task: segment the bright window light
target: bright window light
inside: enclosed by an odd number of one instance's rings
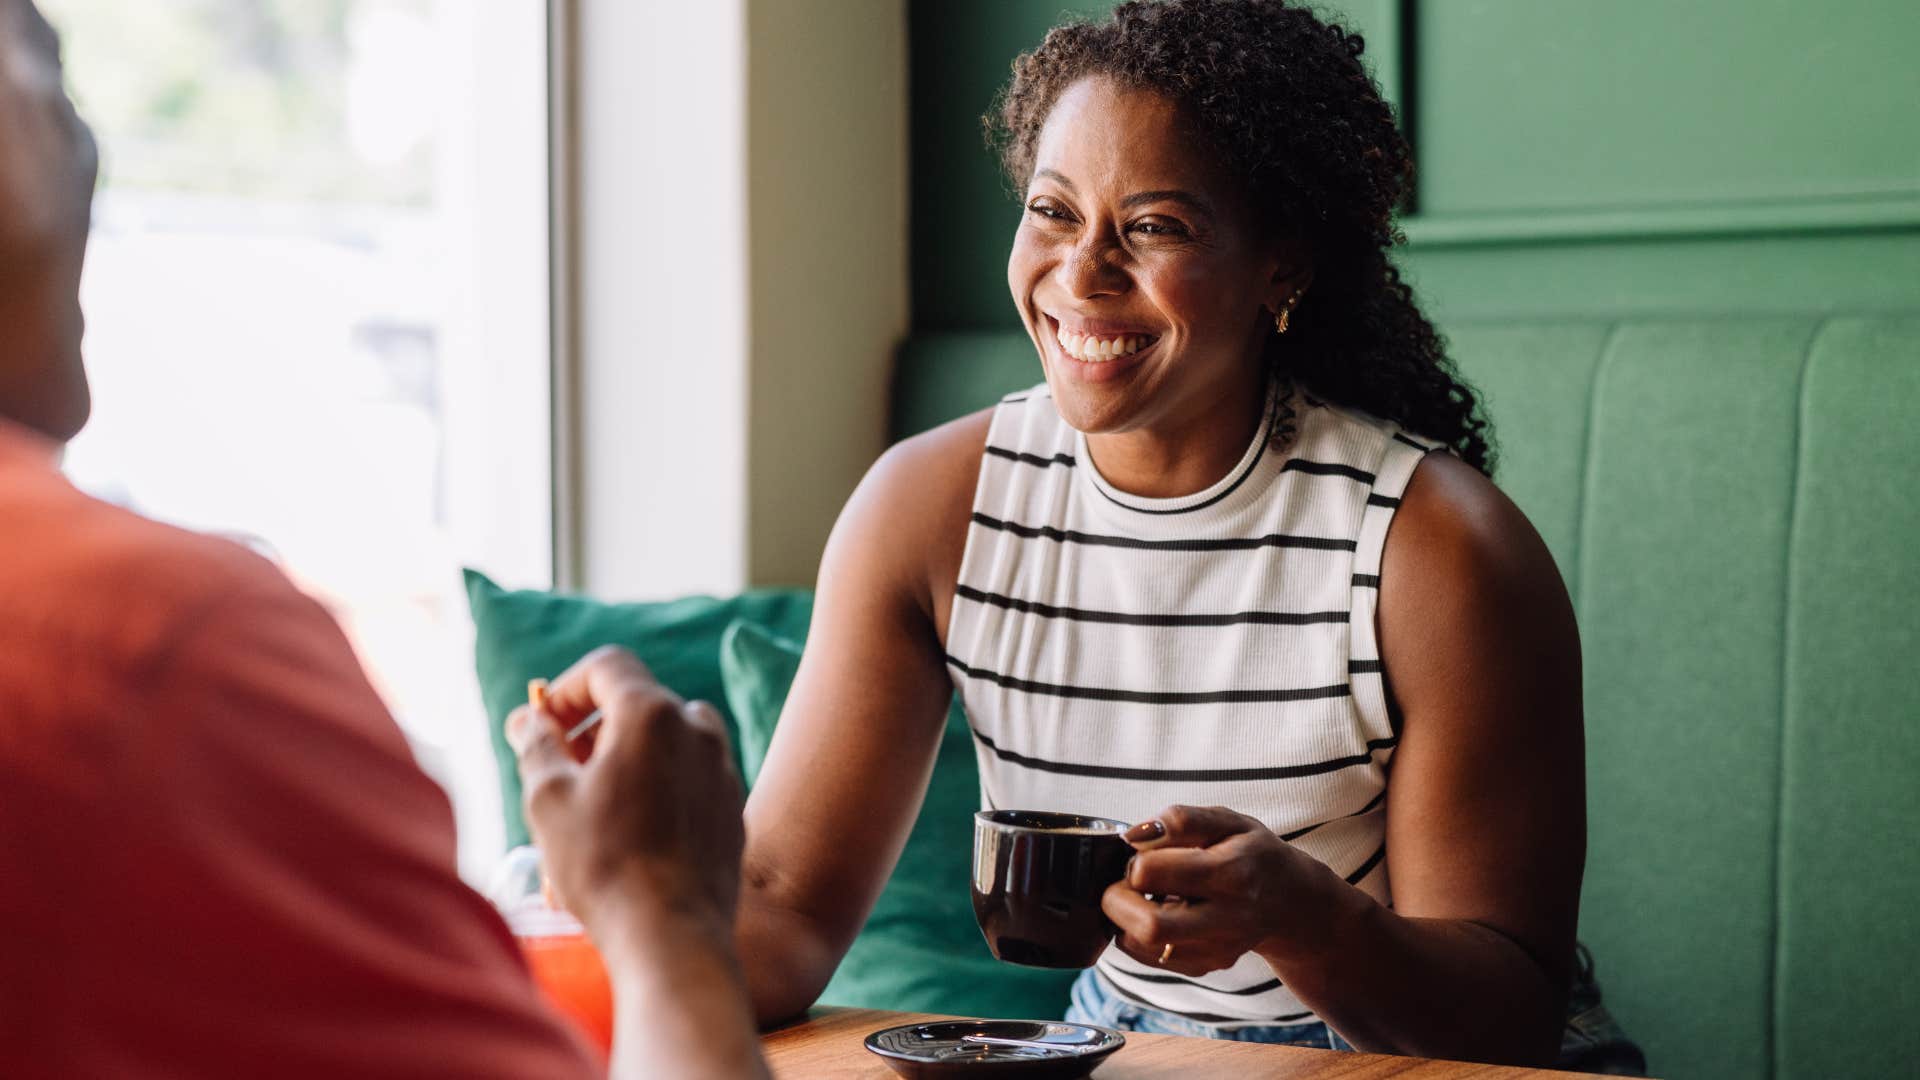
[[[83,296],[95,415],[67,455],[67,472],[86,490],[154,517],[236,537],[266,554],[336,615],[428,771],[447,787],[460,818],[462,871],[483,874],[501,844],[497,788],[472,669],[471,634],[458,568],[473,564],[514,585],[547,586],[552,576],[549,397],[545,4],[532,0],[40,0],[63,35],[73,92],[104,148]]]

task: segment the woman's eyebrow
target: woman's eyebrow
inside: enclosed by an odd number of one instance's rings
[[[1041,168],[1035,174],[1036,179],[1044,178],[1052,180],[1071,192],[1075,191],[1075,185],[1064,175],[1049,168]]]
[[[1203,215],[1212,216],[1212,208],[1205,200],[1191,192],[1181,189],[1155,189],[1130,194],[1121,200],[1121,207],[1130,208],[1157,202],[1173,202],[1181,204]],[[1058,171],[1048,168],[1041,168],[1034,173],[1035,179],[1048,179],[1058,184],[1070,193],[1077,193],[1075,186],[1070,179]]]
[[[1120,202],[1123,207],[1130,208],[1157,202],[1174,202],[1182,204],[1199,213],[1211,216],[1212,210],[1206,201],[1198,196],[1180,189],[1162,189],[1137,192],[1124,197]]]

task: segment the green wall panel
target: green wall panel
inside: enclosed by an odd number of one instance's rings
[[[1913,674],[1920,651],[1920,504],[1912,489],[1920,456],[1920,317],[1901,320],[1835,320],[1816,343],[1806,380],[1787,628],[1777,1075],[1788,1078],[1912,1076],[1920,1054],[1920,980],[1920,885],[1920,679]]]
[[[1590,404],[1594,375],[1608,337],[1608,326],[1596,323],[1536,323],[1532,324],[1466,323],[1451,329],[1448,348],[1464,377],[1474,386],[1494,426],[1500,460],[1495,480],[1525,513],[1547,543],[1572,593],[1577,585],[1580,504],[1586,466]]]
[[[1682,316],[1707,312],[1770,314],[1838,309],[1906,311],[1920,306],[1920,229],[1829,235],[1744,235],[1533,244],[1485,244],[1421,247],[1401,252],[1399,262],[1432,317],[1445,328],[1457,320],[1523,316]]]
[[[1655,1075],[1673,1078],[1750,1078],[1765,1074],[1772,974],[1773,891],[1785,562],[1799,377],[1812,324],[1775,320],[1627,325],[1612,337],[1596,383],[1580,547],[1580,613],[1586,672],[1590,833],[1581,923],[1615,1014],[1645,1048]]]
[[[1766,199],[1839,198],[1920,190],[1920,125],[1913,118],[1920,91],[1920,5],[1910,0],[1605,0],[1453,0],[1419,5],[1416,105],[1422,152],[1421,211],[1467,213],[1535,208],[1617,207]]]

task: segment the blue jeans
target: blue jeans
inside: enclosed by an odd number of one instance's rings
[[[1118,993],[1096,969],[1089,969],[1073,984],[1067,1021],[1122,1030],[1351,1051],[1354,1047],[1323,1022],[1224,1027],[1193,1020],[1129,1000]],[[1579,950],[1557,1068],[1570,1071],[1644,1077],[1647,1068],[1642,1052],[1626,1035],[1601,1002],[1590,953],[1582,946]]]
[[[1065,1017],[1067,1021],[1121,1030],[1338,1050],[1355,1049],[1324,1022],[1316,1021],[1280,1025],[1216,1026],[1141,1004],[1121,996],[1097,969],[1086,969],[1071,987],[1071,1003]]]

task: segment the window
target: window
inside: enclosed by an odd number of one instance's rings
[[[103,169],[83,290],[95,416],[67,453],[68,474],[89,491],[165,521],[236,536],[272,557],[337,616],[426,768],[448,788],[460,817],[462,870],[483,873],[500,845],[497,788],[471,663],[471,635],[458,568],[473,564],[515,585],[546,586],[552,577],[545,4],[532,0],[477,4],[465,0],[40,0],[63,36],[73,94],[102,143]]]

